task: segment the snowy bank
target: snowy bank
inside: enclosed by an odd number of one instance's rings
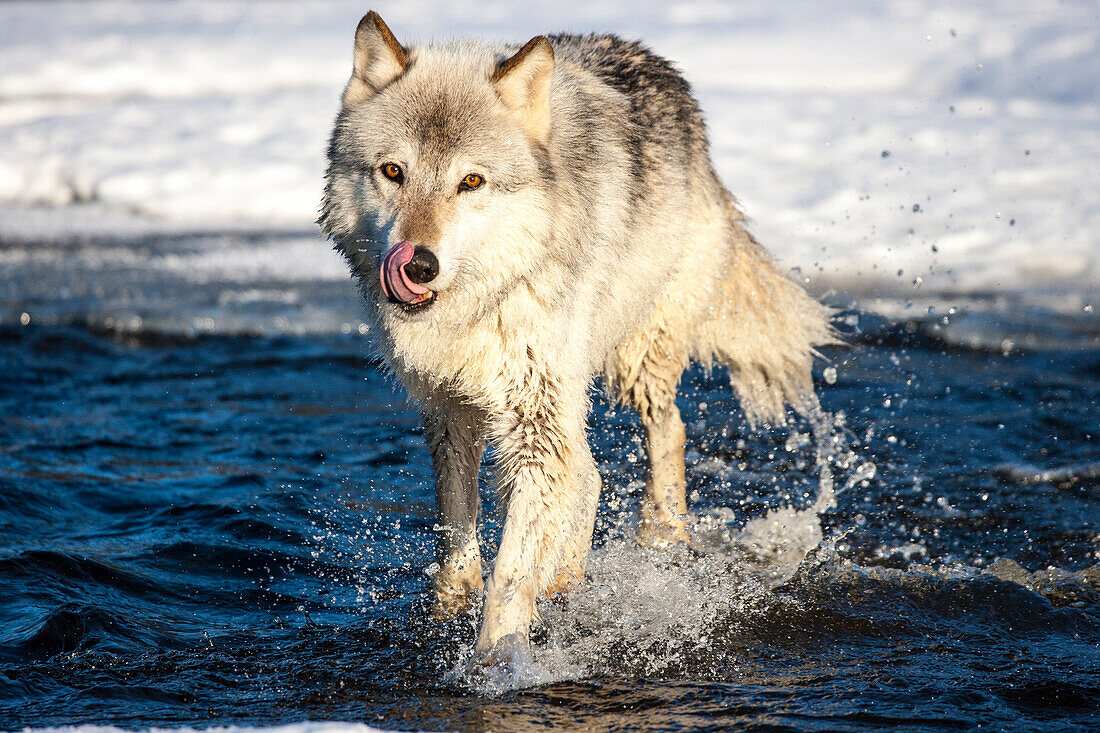
[[[957,292],[1070,293],[1069,308],[1085,303],[1100,287],[1100,134],[1100,7],[1091,2],[868,3],[564,2],[550,6],[413,0],[375,4],[401,39],[409,41],[468,35],[517,40],[547,31],[609,31],[641,39],[676,62],[694,85],[708,119],[718,171],[747,210],[762,241],[814,286],[889,297]],[[13,2],[0,8],[0,248],[30,255],[41,242],[68,242],[91,231],[288,231],[310,237],[322,183],[326,139],[349,67],[353,29],[366,7],[360,2],[262,3],[184,1],[170,4],[111,2]],[[264,265],[210,260],[209,267],[238,267],[241,280],[274,270],[293,280],[303,267],[292,258],[280,257]],[[346,277],[334,254],[318,241],[316,259],[304,269],[325,279]]]

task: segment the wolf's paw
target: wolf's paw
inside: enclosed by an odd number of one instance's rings
[[[662,522],[644,516],[639,525],[636,535],[636,541],[643,547],[655,549],[690,545],[691,540],[685,521],[679,520]]]
[[[473,675],[485,678],[495,678],[499,681],[528,669],[533,661],[528,636],[520,632],[514,632],[499,639],[487,648],[478,648],[468,663],[467,671]]]
[[[573,564],[568,564],[558,570],[555,576],[542,592],[547,598],[553,598],[566,595],[576,588],[584,580],[584,573],[583,568]]]
[[[434,580],[435,597],[432,609],[432,617],[438,621],[446,621],[470,612],[480,604],[482,592],[481,578],[459,578],[455,577],[441,578],[437,576]]]
[[[471,593],[442,596],[437,594],[432,605],[432,618],[439,623],[451,620],[457,617],[471,613],[479,604],[479,596]]]

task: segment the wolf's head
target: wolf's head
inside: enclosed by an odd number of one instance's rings
[[[555,55],[546,37],[536,37],[512,55],[469,43],[405,48],[374,11],[361,20],[355,35],[354,63],[330,145],[326,187],[320,223],[349,261],[367,296],[402,319],[429,308],[436,300],[497,297],[537,263],[548,201],[546,145],[550,132],[550,91]]]

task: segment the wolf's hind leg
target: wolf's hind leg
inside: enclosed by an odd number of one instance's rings
[[[687,524],[686,485],[684,458],[685,429],[678,409],[674,402],[661,410],[643,413],[642,421],[647,435],[648,473],[641,509],[637,540],[643,546],[658,547],[688,541]]]
[[[479,506],[478,477],[484,442],[483,418],[471,408],[450,401],[425,412],[424,420],[435,471],[438,519],[441,526],[438,553],[439,569],[433,577],[435,596],[433,616],[444,619],[466,611],[479,599],[482,591],[482,568],[477,532]]]
[[[686,484],[684,457],[685,428],[675,401],[676,390],[687,361],[686,345],[678,338],[659,308],[647,326],[619,347],[609,369],[609,382],[621,401],[632,407],[638,414],[646,433],[648,468],[637,538],[641,545],[656,547],[688,541],[687,525]]]

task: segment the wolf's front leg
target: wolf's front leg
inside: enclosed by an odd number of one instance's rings
[[[584,390],[579,390],[573,404],[561,399],[559,391],[539,389],[525,395],[500,418],[493,421],[491,437],[497,451],[499,487],[506,499],[506,517],[501,542],[486,594],[481,631],[476,647],[484,653],[509,645],[527,646],[537,595],[551,587],[559,575],[566,574],[573,582],[583,577],[585,559],[589,550],[599,482],[584,434]]]
[[[435,596],[433,614],[441,620],[466,611],[480,598],[482,587],[482,568],[477,533],[477,523],[479,507],[478,476],[484,445],[484,421],[481,415],[471,408],[454,402],[447,403],[425,411],[424,420],[436,477],[437,510],[440,526],[438,561],[440,567],[433,577]]]

